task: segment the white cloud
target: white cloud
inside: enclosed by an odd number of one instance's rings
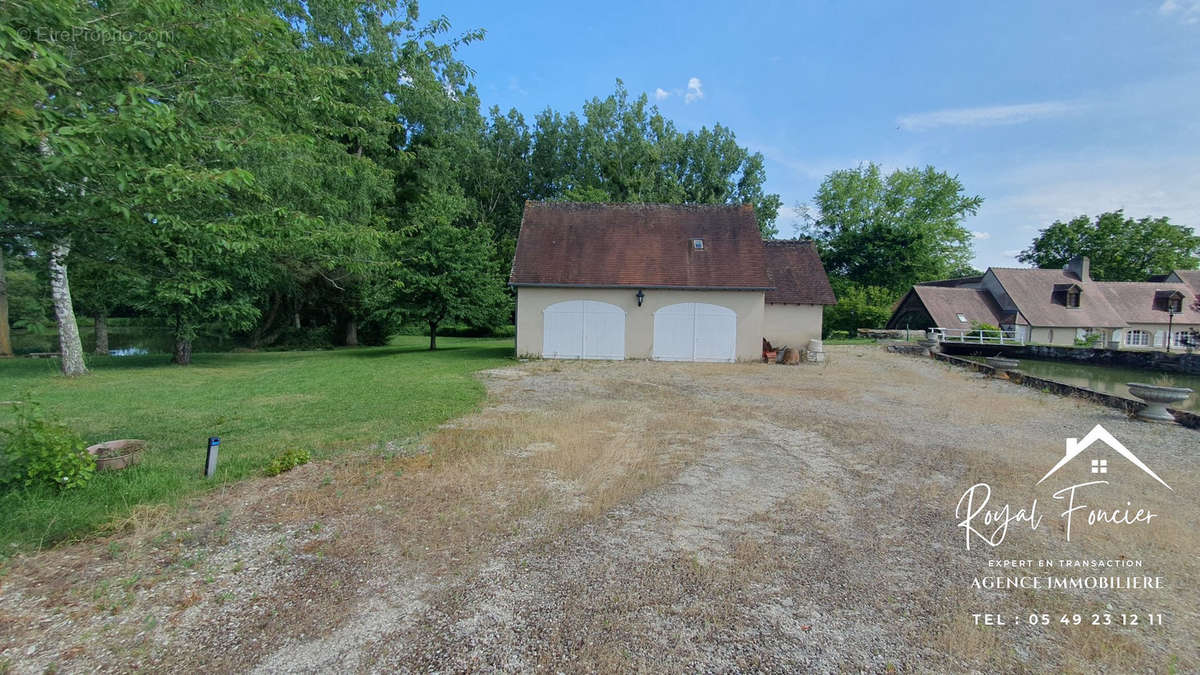
[[[1080,110],[1083,106],[1079,104],[1061,101],[1047,101],[1023,104],[950,109],[911,114],[900,117],[897,121],[900,128],[909,131],[923,131],[936,128],[952,126],[969,126],[976,127],[1019,124],[1038,119],[1060,117]]]
[[[1158,11],[1161,15],[1171,17],[1178,17],[1180,21],[1186,24],[1195,24],[1200,23],[1200,0],[1165,0],[1160,6]]]
[[[1192,227],[1200,226],[1200,154],[1141,156],[1128,153],[1117,155],[1097,150],[1062,159],[1014,166],[990,177],[988,196],[978,214],[969,220],[972,230],[990,232],[993,236],[987,241],[977,241],[976,266],[1009,265],[1012,258],[1031,242],[1037,231],[1057,220],[1066,221],[1082,214],[1094,217],[1103,212],[1124,209],[1126,216],[1134,218],[1166,216],[1174,223]]]
[[[991,234],[989,232],[977,231],[973,231],[971,234],[975,240],[986,240],[991,238]]]
[[[685,95],[685,103],[691,103],[704,97],[701,80],[697,77],[692,77],[688,79],[687,92]]]
[[[671,94],[667,91],[661,88],[656,88],[654,94],[656,101],[662,101],[667,99]]]

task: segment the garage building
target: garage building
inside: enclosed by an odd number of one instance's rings
[[[821,334],[822,306],[836,302],[813,244],[807,241],[762,241],[752,206],[547,203],[527,202],[509,280],[517,293],[516,348],[518,356],[543,358],[733,362],[760,359],[763,339],[800,348]]]

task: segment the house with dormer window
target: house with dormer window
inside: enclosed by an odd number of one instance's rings
[[[1193,349],[1200,345],[1200,314],[1195,305],[1200,289],[1200,271],[1174,271],[1155,282],[1103,282],[1091,280],[1089,258],[1079,256],[1062,269],[989,268],[982,276],[931,282],[915,285],[896,307],[887,327],[917,329],[937,328],[959,330],[982,324],[995,325],[1019,342],[1063,346],[1083,344],[1116,349]]]

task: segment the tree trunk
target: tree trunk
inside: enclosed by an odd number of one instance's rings
[[[348,321],[346,326],[345,341],[345,346],[358,346],[357,329],[357,324],[355,319],[351,318]]]
[[[107,316],[105,312],[99,312],[94,318],[95,353],[99,355],[109,356],[109,333],[107,321]]]
[[[192,342],[190,339],[176,338],[175,347],[172,362],[178,365],[188,365],[191,363],[192,351]]]
[[[0,357],[11,357],[13,354],[9,325],[7,288],[4,265],[3,249],[0,247]]]
[[[276,294],[271,294],[271,302],[269,310],[265,318],[256,325],[251,337],[251,348],[257,349],[264,342],[264,335],[274,324],[280,307],[282,303],[280,296]]]
[[[293,319],[292,324],[294,329],[299,330],[301,327],[301,318],[299,312],[295,312],[293,315]]]
[[[436,332],[438,324],[434,322],[429,322],[430,334],[430,341],[429,350],[437,350]]]
[[[49,262],[51,293],[58,330],[59,348],[61,355],[61,368],[64,375],[69,376],[82,375],[88,373],[84,360],[81,340],[70,294],[66,263],[65,260],[71,247],[65,242],[58,242],[50,249]]]

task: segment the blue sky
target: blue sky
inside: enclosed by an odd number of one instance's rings
[[[424,5],[424,15],[446,14],[457,31],[485,27],[487,39],[461,51],[462,58],[477,71],[476,83],[484,106],[515,107],[529,117],[548,106],[561,111],[578,110],[585,99],[610,94],[618,77],[635,93],[645,92],[682,129],[720,123],[734,129],[740,143],[765,154],[769,191],[780,193],[787,207],[777,222],[784,237],[793,234],[792,204],[809,202],[826,173],[872,160],[889,169],[929,164],[959,176],[968,191],[986,198],[979,214],[965,223],[976,235],[976,266],[1018,266],[1013,256],[1052,220],[1122,208],[1131,216],[1158,215],[1200,229],[1200,0],[1137,2],[730,2],[652,3],[487,2],[473,1]]]

